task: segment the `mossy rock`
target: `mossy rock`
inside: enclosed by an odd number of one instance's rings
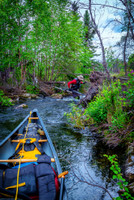
[[[62,94],[58,94],[56,93],[57,94],[52,94],[51,97],[57,99],[62,99],[63,98]]]

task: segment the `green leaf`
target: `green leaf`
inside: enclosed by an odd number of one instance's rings
[[[122,198],[120,197],[116,197],[116,200],[122,200]]]
[[[116,179],[118,177],[115,175],[113,175],[113,179]]]

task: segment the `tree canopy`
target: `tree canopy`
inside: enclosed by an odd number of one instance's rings
[[[1,73],[4,73],[4,77],[5,79],[9,77],[9,73],[12,73],[14,78],[18,84],[22,85],[32,76],[37,77],[46,81],[53,80],[60,80],[65,79],[68,75],[76,72],[80,74],[83,67],[83,60],[85,57],[85,47],[83,41],[83,24],[79,17],[72,12],[68,7],[69,5],[67,1],[54,1],[36,0],[32,1],[28,0],[22,1],[16,1],[11,0],[7,1],[0,1],[1,24],[0,33],[1,37],[0,41],[1,45]],[[88,58],[86,61],[90,67],[90,59],[93,54],[91,50],[88,53]]]

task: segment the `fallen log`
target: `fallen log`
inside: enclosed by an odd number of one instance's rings
[[[88,91],[85,97],[81,99],[79,104],[84,104],[82,105],[86,108],[88,103],[92,101],[94,97],[98,94],[99,88],[98,86],[91,86]]]
[[[42,81],[46,84],[65,84],[65,82],[63,81]]]

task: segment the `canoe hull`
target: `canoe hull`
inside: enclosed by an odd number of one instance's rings
[[[0,160],[7,160],[12,157],[12,156],[15,152],[15,150],[18,144],[19,143],[15,141],[19,138],[25,137],[24,133],[25,132],[23,131],[27,129],[25,128],[29,126],[29,124],[37,124],[41,129],[42,133],[38,135],[40,135],[40,140],[42,141],[44,141],[39,143],[43,152],[51,158],[53,158],[55,162],[52,162],[51,165],[57,174],[58,175],[62,173],[62,171],[60,163],[56,152],[50,137],[42,120],[39,114],[37,109],[35,109],[28,115],[27,115],[25,119],[8,135],[0,144]],[[64,182],[65,182],[64,178],[61,178],[58,180],[60,184],[59,198],[58,196],[58,200],[67,199],[66,194]],[[1,162],[1,164],[8,165],[8,162]],[[26,135],[26,130],[25,133]],[[24,134],[24,137],[23,136]],[[20,142],[20,139],[19,140]]]

